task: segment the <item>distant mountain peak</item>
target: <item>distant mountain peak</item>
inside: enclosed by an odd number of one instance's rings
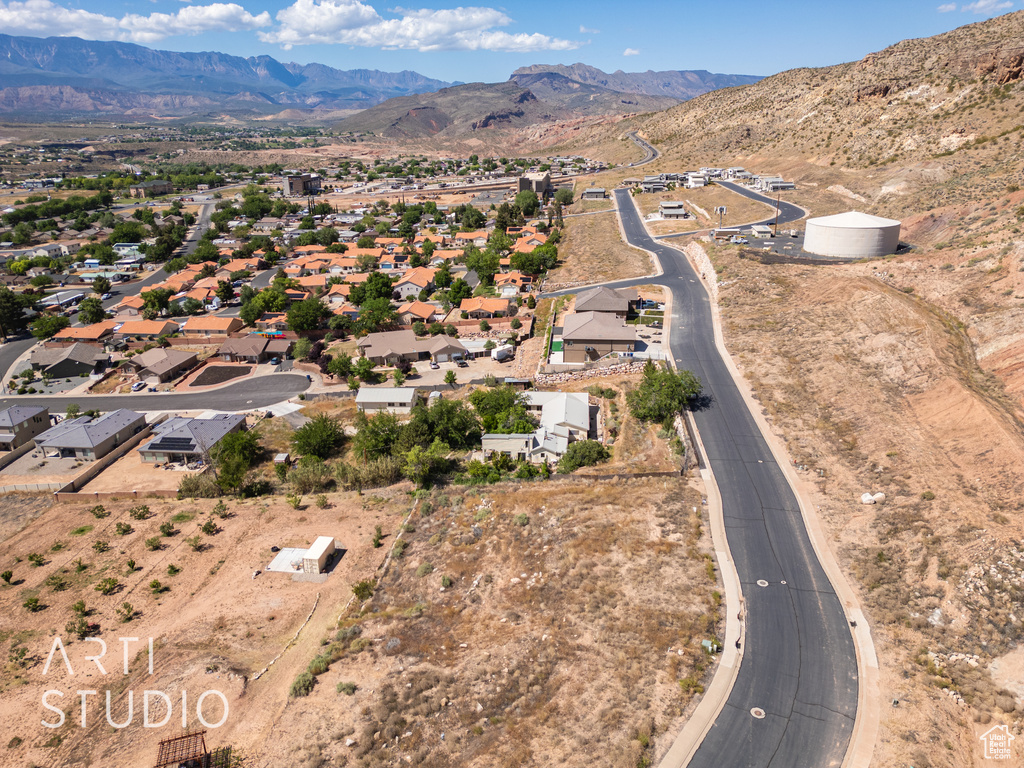
[[[558,74],[582,84],[596,86],[618,92],[676,99],[680,101],[687,100],[711,91],[723,88],[751,84],[763,78],[759,76],[712,73],[705,70],[653,71],[630,73],[619,70],[613,73],[607,73],[591,65],[578,63],[570,65],[548,65],[540,64],[521,67],[513,72],[512,79],[522,76],[550,73]]]

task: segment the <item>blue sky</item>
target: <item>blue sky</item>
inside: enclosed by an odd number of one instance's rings
[[[0,0],[0,33],[41,37],[59,35],[138,43],[153,48],[181,51],[213,50],[243,56],[267,54],[283,61],[318,62],[340,68],[409,69],[444,80],[501,81],[520,65],[582,62],[606,70],[706,69],[714,72],[767,75],[798,66],[820,66],[854,60],[906,38],[927,36],[1024,7],[1024,0],[974,0],[965,3],[942,0],[862,0],[856,3],[831,0],[719,0],[715,2],[635,0],[526,0],[500,5],[447,2],[443,0],[407,0],[408,6],[376,0],[131,0]]]

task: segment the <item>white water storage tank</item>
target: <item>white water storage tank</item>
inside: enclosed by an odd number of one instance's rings
[[[826,256],[845,258],[865,258],[882,256],[895,253],[899,246],[901,222],[854,211],[807,220],[804,247],[805,252]]]

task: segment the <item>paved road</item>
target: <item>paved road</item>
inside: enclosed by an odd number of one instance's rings
[[[721,490],[728,543],[737,566],[745,601],[746,647],[733,690],[717,720],[689,764],[693,768],[821,768],[841,765],[849,743],[857,710],[858,674],[854,643],[842,606],[814,553],[794,495],[745,404],[714,343],[710,300],[693,269],[679,252],[650,239],[626,190],[614,191],[628,242],[656,253],[664,269],[663,276],[622,281],[610,285],[663,284],[671,290],[673,310],[670,349],[678,367],[693,370],[703,382],[708,404],[694,415],[710,464]],[[755,707],[765,711],[763,720],[750,715]]]
[[[107,411],[123,408],[130,408],[137,411],[188,411],[205,410],[238,411],[256,409],[282,402],[307,389],[310,384],[305,375],[282,373],[246,379],[217,390],[194,393],[178,393],[160,394],[138,393],[106,396],[94,395],[70,397],[62,396],[37,396],[25,395],[0,399],[0,411],[12,405],[40,405],[49,407],[52,412],[62,412],[73,402],[78,404],[83,410],[92,409]]]
[[[808,214],[805,210],[796,205],[769,197],[747,187],[729,181],[717,180],[716,183],[742,196],[768,204],[773,208],[778,207],[778,215],[773,214],[766,218],[759,221],[744,223],[744,227],[756,225],[781,225],[800,220]],[[660,240],[704,234],[713,230],[705,229],[656,236],[655,239]]]
[[[638,137],[635,132],[630,132],[625,134],[645,152],[645,157],[640,161],[628,164],[628,167],[636,167],[644,165],[653,161],[660,156],[660,152],[646,141]]]

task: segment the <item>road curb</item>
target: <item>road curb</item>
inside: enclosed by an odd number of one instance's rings
[[[659,763],[659,768],[681,768],[688,764],[719,716],[731,693],[739,671],[745,645],[744,624],[742,620],[743,600],[739,577],[728,544],[721,497],[713,471],[705,462],[706,468],[699,470],[707,492],[708,512],[716,558],[725,589],[726,631],[723,640],[724,648],[712,681],[696,708]],[[685,415],[691,427],[697,449],[702,455],[706,453],[691,412],[687,411]]]
[[[771,430],[749,388],[725,345],[718,304],[711,300],[711,311],[716,346],[743,399],[797,500],[809,539],[821,566],[833,587],[849,622],[857,657],[858,673],[858,709],[850,742],[841,768],[869,768],[877,739],[881,718],[879,679],[880,672],[869,625],[855,593],[841,569],[831,549],[823,525],[807,495],[803,482],[796,474],[787,452]]]

